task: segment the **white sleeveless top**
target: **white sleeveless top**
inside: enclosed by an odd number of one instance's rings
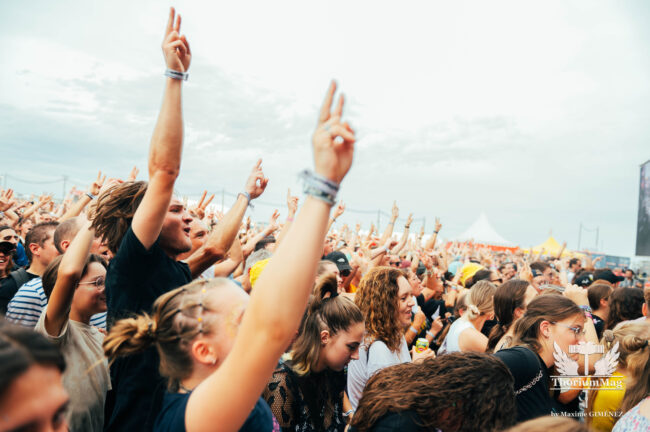
[[[462,332],[467,329],[473,327],[473,324],[466,320],[461,318],[460,318],[455,321],[451,325],[446,337],[437,354],[444,354],[454,352],[460,352],[459,341],[459,337]]]

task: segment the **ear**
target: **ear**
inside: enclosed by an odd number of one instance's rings
[[[643,316],[648,317],[648,307],[647,303],[644,303],[642,306],[642,312]]]
[[[30,243],[28,246],[33,257],[34,256],[40,256],[40,251],[41,247],[36,243]]]
[[[601,299],[599,303],[599,307],[602,308],[606,308],[608,305],[608,300],[604,299]]]
[[[63,240],[62,242],[61,240],[60,246],[61,250],[65,251],[63,252],[67,251],[68,248],[70,244],[70,241],[68,240]]]
[[[515,320],[516,320],[522,317],[524,313],[524,312],[523,308],[517,307],[514,311],[514,316]]]
[[[545,338],[549,338],[550,336],[550,331],[551,323],[548,321],[544,320],[539,324],[540,332],[540,336],[541,336]]]
[[[215,348],[207,341],[202,339],[198,339],[193,342],[191,348],[191,353],[194,360],[205,365],[213,365],[217,364],[218,360],[218,356]]]
[[[321,345],[326,345],[329,343],[330,339],[330,334],[328,330],[322,330],[320,334],[321,341]]]

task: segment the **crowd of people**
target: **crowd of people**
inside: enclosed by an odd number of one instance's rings
[[[344,99],[330,83],[312,137],[313,169],[302,172],[305,199],[287,194],[287,208],[275,211],[268,224],[253,224],[244,216],[250,203],[264,193],[268,182],[259,159],[254,165],[234,203],[224,215],[211,212],[206,194],[190,208],[174,194],[183,148],[182,86],[191,64],[190,44],[180,30],[181,18],[171,9],[162,46],[166,68],[162,105],[150,145],[147,181],[139,181],[137,168],[125,179],[108,179],[100,173],[85,191],[75,191],[59,204],[46,195],[32,201],[15,198],[12,190],[0,191],[0,351],[0,431],[416,431],[645,431],[650,430],[650,293],[608,268],[596,270],[591,259],[494,250],[467,242],[438,243],[442,223],[437,220],[432,234],[411,233],[412,214],[397,228],[400,211],[396,203],[384,232],[336,224],[346,207],[336,203],[337,193],[353,162],[356,131],[343,118]],[[587,378],[605,371],[608,379],[596,387]],[[556,377],[579,377],[569,385]],[[585,347],[602,347],[585,356]]]

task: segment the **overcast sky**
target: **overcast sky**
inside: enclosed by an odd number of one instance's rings
[[[377,221],[378,208],[388,213],[395,198],[404,217],[409,211],[426,220],[427,233],[433,229],[434,216],[441,217],[445,239],[462,233],[483,210],[496,230],[506,239],[523,246],[540,243],[550,234],[576,249],[580,222],[589,229],[599,228],[598,250],[626,256],[634,255],[640,164],[650,158],[650,4],[646,1],[489,1],[420,2],[340,1],[175,2],[193,52],[189,83],[184,87],[185,143],[182,172],[177,184],[180,194],[195,198],[203,190],[239,192],[256,158],[262,157],[270,185],[251,216],[264,221],[274,208],[264,203],[284,204],[287,187],[300,191],[296,173],[311,165],[310,137],[318,108],[330,79],[335,78],[347,97],[346,117],[359,133],[354,165],[339,194],[350,210],[341,218],[348,223]],[[54,180],[69,176],[68,186],[89,184],[99,168],[113,176],[126,176],[134,163],[144,178],[148,145],[161,100],[164,65],[160,47],[168,10],[160,1],[23,1],[0,4],[0,121],[1,175],[8,174],[7,185],[25,193],[49,191],[61,196],[62,182],[45,184],[23,183]],[[581,247],[596,247],[595,232],[582,232]]]

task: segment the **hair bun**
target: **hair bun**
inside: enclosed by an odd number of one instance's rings
[[[468,310],[469,310],[475,315],[480,315],[480,311],[476,305],[472,304],[469,304],[471,305],[468,305]]]

